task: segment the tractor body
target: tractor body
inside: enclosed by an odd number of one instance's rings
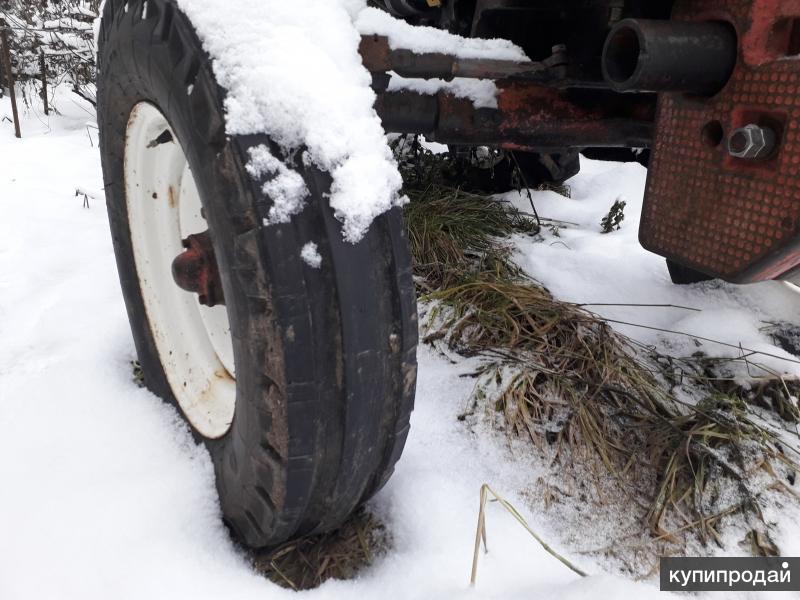
[[[525,49],[530,62],[465,60],[390,48],[386,38],[364,37],[361,51],[379,96],[376,106],[388,132],[417,133],[450,145],[484,145],[507,150],[561,156],[578,151],[599,152],[598,148],[637,148],[649,153],[649,171],[639,239],[644,247],[696,272],[738,283],[794,278],[800,261],[800,0],[386,0],[387,9],[416,23],[440,27],[462,35],[507,38]],[[389,71],[405,77],[450,79],[456,77],[494,79],[498,87],[497,108],[475,108],[470,101],[442,92],[434,96],[404,91],[385,91]]]

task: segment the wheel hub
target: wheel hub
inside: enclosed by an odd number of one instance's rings
[[[190,235],[181,242],[186,250],[175,258],[172,264],[172,275],[177,285],[184,290],[197,294],[200,304],[210,307],[224,304],[224,296],[221,284],[219,272],[208,230],[201,233]]]

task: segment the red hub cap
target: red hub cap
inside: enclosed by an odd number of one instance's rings
[[[175,258],[172,264],[172,274],[177,285],[188,292],[196,293],[201,304],[211,307],[224,304],[224,297],[218,268],[209,232],[189,235],[182,243],[186,250]]]

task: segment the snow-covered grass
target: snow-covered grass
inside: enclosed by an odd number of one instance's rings
[[[800,295],[795,288],[776,281],[741,287],[716,281],[680,287],[671,283],[664,259],[641,249],[637,238],[646,172],[639,164],[616,164],[582,159],[582,173],[569,182],[570,199],[551,191],[532,192],[533,200],[546,225],[540,236],[514,236],[514,260],[562,301],[578,304],[609,320],[613,328],[660,355],[677,359],[671,364],[679,371],[703,358],[719,376],[729,377],[746,387],[773,378],[797,379],[800,369],[797,335],[800,318]],[[584,503],[576,503],[574,497],[584,486],[551,477],[541,478],[527,488],[533,505],[564,525],[561,538],[570,546],[596,555],[605,555],[635,570],[651,564],[653,550],[667,548],[637,534],[636,517],[640,510],[611,486],[599,485]],[[718,528],[720,545],[701,546],[689,540],[688,550],[694,554],[747,555],[752,551],[746,536],[754,529],[766,528],[785,556],[797,551],[798,518],[797,490],[794,477],[781,469],[777,484],[792,487],[794,494],[762,495],[756,460],[747,472],[746,486],[763,501],[763,521],[744,515],[722,519]],[[776,434],[796,464],[799,439],[796,423],[790,425],[750,404],[756,422],[765,423]],[[616,201],[626,201],[625,218],[619,231],[602,233],[601,221]],[[714,389],[675,386],[674,392],[690,404],[714,394]],[[527,195],[514,192],[504,197],[522,211],[530,210]],[[742,501],[740,490],[721,491],[722,506],[734,506]],[[690,371],[672,374],[678,381]],[[791,396],[788,400],[796,408],[799,400]],[[742,444],[746,456],[753,445]]]
[[[528,496],[565,526],[563,533],[573,547],[610,557],[639,574],[650,573],[659,554],[681,552],[707,553],[712,550],[698,543],[705,536],[743,536],[752,528],[769,535],[781,527],[761,518],[758,508],[774,508],[786,502],[787,494],[769,495],[765,490],[794,483],[793,466],[782,464],[786,453],[796,464],[799,436],[777,414],[797,423],[796,382],[770,378],[771,389],[744,390],[728,378],[738,376],[740,386],[752,383],[742,376],[759,374],[759,355],[750,353],[746,359],[721,359],[712,352],[699,356],[672,355],[664,345],[646,345],[608,330],[608,325],[574,301],[560,300],[523,275],[508,255],[521,259],[520,242],[532,240],[534,249],[557,235],[534,235],[536,224],[507,203],[455,190],[443,174],[453,170],[450,160],[410,151],[399,154],[410,198],[406,218],[420,286],[428,292],[426,339],[439,340],[462,355],[485,357],[473,402],[464,419],[475,427],[506,430],[521,439],[520,456],[531,456],[550,471],[532,476]],[[600,219],[584,227],[602,247]],[[598,274],[587,274],[587,281],[572,283],[588,292]],[[677,307],[627,304],[626,309]],[[772,402],[776,410],[761,410]]]
[[[0,124],[0,482],[0,598],[7,600],[42,598],[88,600],[114,598],[288,598],[294,595],[259,577],[222,527],[209,456],[192,440],[177,412],[135,384],[130,363],[135,357],[116,272],[103,204],[92,199],[87,210],[74,189],[103,189],[99,161],[89,108],[65,96],[57,101],[64,117],[23,114],[23,140],[15,140],[9,122]],[[353,582],[330,582],[307,594],[315,598],[534,598],[563,599],[665,597],[650,583],[635,582],[603,572],[603,565],[558,543],[567,536],[562,521],[545,512],[533,511],[524,490],[545,469],[483,428],[470,430],[460,419],[476,382],[465,375],[473,371],[477,361],[444,356],[421,346],[417,404],[407,448],[391,481],[371,504],[394,538],[390,552]],[[572,202],[542,192],[535,197],[542,213],[581,223],[542,243],[520,238],[520,261],[558,295],[581,302],[669,301],[704,309],[709,336],[771,348],[769,339],[756,333],[760,318],[777,317],[797,323],[787,293],[777,283],[743,289],[715,284],[676,289],[668,285],[661,261],[639,249],[635,241],[636,204],[642,192],[643,171],[635,167],[587,162],[584,173],[572,181]],[[505,513],[490,505],[488,517],[489,554],[482,558],[476,591],[468,587],[480,487],[486,481],[521,510],[532,527],[592,576],[581,580],[546,553]],[[683,312],[671,309],[619,308],[607,314],[623,320],[660,319],[662,325],[690,327]],[[599,220],[620,192],[628,196],[628,216],[620,232],[599,236]],[[787,509],[779,542],[785,555],[800,555],[795,514]],[[749,326],[737,334],[732,328],[731,313]],[[0,100],[0,118],[11,113],[8,100]]]
[[[796,289],[777,281],[739,287],[718,281],[678,287],[671,283],[664,259],[643,250],[637,241],[646,169],[637,163],[618,164],[583,159],[580,176],[568,182],[572,198],[566,198],[552,191],[534,192],[534,203],[543,217],[567,222],[544,230],[544,240],[518,238],[516,261],[561,300],[579,303],[610,320],[616,329],[646,344],[653,344],[672,355],[685,356],[701,351],[711,356],[737,358],[754,350],[761,353],[751,356],[751,375],[762,376],[768,374],[754,365],[760,364],[779,374],[800,375],[800,358],[778,347],[768,333],[773,322],[796,327],[800,324],[800,296]],[[626,200],[625,218],[619,231],[603,234],[599,224],[616,200]],[[514,192],[505,196],[522,210],[529,210],[528,197]],[[687,336],[655,330],[664,329],[692,334]],[[699,340],[702,336],[728,345]]]

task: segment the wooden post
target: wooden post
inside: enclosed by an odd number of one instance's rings
[[[44,105],[44,109],[45,115],[49,115],[49,107],[48,94],[47,77],[45,56],[44,51],[41,51],[39,59],[42,82],[42,97]]]
[[[0,20],[0,40],[2,43],[2,56],[5,69],[6,81],[8,85],[12,108],[15,130],[15,134],[17,138],[21,138],[21,134],[18,111],[17,107],[14,81],[10,58],[10,52],[6,25],[4,20]]]

